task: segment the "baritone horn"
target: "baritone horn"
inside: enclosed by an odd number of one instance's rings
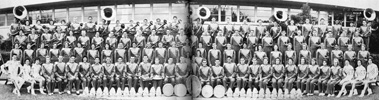
[[[288,18],[288,16],[286,12],[282,10],[276,10],[274,13],[274,15],[275,19],[282,22],[287,20]]]
[[[101,11],[101,16],[103,19],[108,21],[113,19],[116,15],[116,12],[114,8],[110,7],[105,7],[107,8],[103,8]]]
[[[364,16],[367,20],[372,21],[375,19],[376,15],[375,11],[373,10],[374,9],[368,8],[364,10],[363,13]]]
[[[26,18],[27,16],[27,10],[24,6],[20,5],[19,6],[15,6],[13,9],[13,13],[15,17],[21,20],[22,19]]]
[[[197,10],[197,16],[202,19],[208,19],[210,17],[211,13],[209,8],[202,6],[204,7],[199,7]]]

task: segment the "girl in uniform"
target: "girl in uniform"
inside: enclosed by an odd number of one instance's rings
[[[324,96],[326,91],[327,82],[329,81],[331,73],[330,68],[327,64],[327,61],[325,60],[323,61],[322,62],[322,66],[320,68],[320,76],[318,82],[318,89],[320,92],[319,91],[319,96]]]
[[[157,87],[161,87],[162,85],[164,73],[164,68],[163,64],[160,63],[160,59],[159,58],[155,58],[154,64],[151,67],[151,72],[150,72],[152,75],[153,85],[153,87],[156,91]]]
[[[288,90],[289,91],[291,91],[293,87],[293,84],[291,83],[294,83],[296,79],[298,73],[298,69],[296,65],[294,64],[292,59],[290,59],[292,58],[288,59],[288,65],[286,65],[285,70],[286,71],[285,74],[285,78],[284,82],[285,80],[284,88]]]
[[[92,74],[91,71],[91,65],[88,61],[87,57],[85,55],[82,59],[82,62],[79,62],[79,77],[81,81],[82,85],[82,88],[85,89],[85,88],[89,88],[89,84],[91,83],[89,83],[91,79],[90,76]]]
[[[262,72],[261,76],[263,77],[260,79],[260,86],[261,88],[259,89],[263,89],[266,90],[267,86],[267,85],[270,81],[272,76],[272,68],[270,64],[269,63],[267,58],[264,58],[263,63],[261,66]]]
[[[275,64],[272,65],[273,72],[272,85],[274,89],[279,90],[281,88],[283,88],[284,79],[285,75],[285,68],[283,64],[282,65],[279,59],[280,58],[276,58],[275,60]]]
[[[305,59],[301,58],[300,63],[298,66],[299,71],[298,74],[297,83],[296,81],[297,85],[297,88],[301,90],[302,92],[303,93],[304,93],[303,90],[304,92],[305,87],[303,86],[306,84],[309,72],[309,68],[308,66],[310,65],[306,64],[305,63]]]
[[[327,83],[327,91],[326,89],[328,96],[329,97],[335,96],[334,92],[335,88],[335,85],[338,84],[341,79],[341,72],[342,70],[338,63],[339,62],[338,59],[334,59],[333,62],[334,60],[333,66],[330,68],[331,72],[330,79]]]

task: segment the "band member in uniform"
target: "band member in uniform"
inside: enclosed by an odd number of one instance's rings
[[[326,89],[328,96],[328,97],[335,96],[334,92],[335,88],[335,85],[338,84],[341,79],[341,76],[342,70],[339,64],[338,65],[339,61],[338,59],[334,59],[333,66],[330,68],[331,72],[330,78],[328,82],[327,83],[327,91]]]
[[[127,56],[128,54],[128,58],[130,58],[135,57],[133,58],[136,60],[132,61],[138,63],[141,62],[140,58],[141,60],[142,50],[141,49],[137,47],[136,43],[132,43],[132,47],[130,48],[129,48],[128,52]]]
[[[43,64],[42,65],[43,73],[42,71],[43,75],[44,79],[45,77],[46,84],[48,95],[52,95],[53,93],[54,87],[53,83],[55,82],[54,75],[55,70],[53,64],[54,63],[50,63],[50,57],[48,56],[46,56],[46,62]]]
[[[334,66],[341,66],[343,63],[342,64],[343,60],[343,51],[339,49],[338,45],[337,47],[336,45],[334,50],[331,50],[330,54],[331,54],[330,58],[331,60],[330,64],[334,64],[334,60],[332,59],[336,59],[339,61],[337,63],[339,64]]]
[[[104,40],[101,36],[100,38],[100,33],[98,32],[96,32],[95,37],[92,38],[91,45],[91,50],[92,48],[93,43],[94,44],[96,49],[101,49],[99,48],[103,47],[103,42]],[[123,41],[123,39],[120,39],[120,41]]]
[[[276,59],[280,59],[279,60],[281,64],[283,62],[282,58],[283,56],[282,52],[278,51],[278,46],[276,45],[274,45],[274,51],[271,51],[270,54],[270,60],[271,64],[275,64],[273,63],[276,62]]]
[[[156,47],[153,53],[155,55],[152,55],[156,58],[160,59],[159,62],[154,62],[158,64],[163,64],[167,62],[165,62],[167,58],[167,49],[163,47],[163,43],[161,42],[159,42],[158,45],[157,49]]]
[[[250,65],[246,64],[246,62],[244,58],[240,58],[240,62],[241,63],[237,64],[236,72],[237,86],[238,89],[241,89],[245,87],[249,77],[249,66]]]
[[[327,61],[325,60],[322,61],[322,66],[320,68],[320,76],[318,82],[318,89],[320,92],[319,91],[319,96],[323,96],[325,95],[327,83],[330,79],[331,72],[330,68],[327,64]]]
[[[189,41],[187,38],[186,41],[182,47],[180,49],[180,55],[181,57],[190,58],[192,53],[192,50],[190,49],[192,49],[189,45]]]
[[[74,53],[72,49],[72,48],[69,47],[68,43],[65,43],[65,44],[64,48],[62,48],[59,55],[63,56],[63,62],[68,62],[70,58],[70,57],[74,55]]]
[[[168,64],[167,62],[164,66],[164,71],[165,75],[164,73],[165,80],[164,78],[164,83],[168,83],[168,81],[170,81],[172,85],[173,84],[176,82],[175,79],[176,64],[174,63],[173,62],[173,58],[168,58]]]
[[[140,63],[138,67],[139,67],[140,71],[139,75],[140,79],[140,87],[141,85],[142,89],[145,89],[145,87],[149,87],[148,86],[151,81],[151,76],[150,78],[151,72],[150,74],[151,68],[151,62],[148,61],[148,57],[147,56],[143,56],[143,62]]]
[[[261,45],[260,45],[256,48],[258,48],[258,50],[254,52],[254,57],[252,57],[257,59],[257,63],[258,65],[263,64],[263,59],[269,56],[267,56],[267,55],[263,50]]]
[[[204,60],[203,59],[202,64],[199,69],[199,78],[202,86],[207,85],[205,84],[210,84],[211,76],[212,78],[212,73],[211,68],[207,66],[207,62],[208,61]]]
[[[352,50],[352,45],[349,45],[348,47],[348,51],[345,51],[344,55],[343,56],[344,60],[348,60],[350,64],[348,64],[354,67],[356,67],[356,64],[355,63],[357,59],[357,55],[355,51]]]
[[[81,43],[77,43],[77,45],[73,50],[75,57],[75,62],[80,63],[78,62],[82,62],[83,57],[86,56],[87,52],[87,50],[86,50],[82,47]]]
[[[104,75],[103,73],[104,76],[101,78],[103,78],[102,82],[103,80],[103,87],[106,88],[110,89],[112,86],[114,81],[114,77],[116,73],[115,72],[115,66],[112,62],[111,57],[106,57],[106,62],[103,63],[104,70],[103,71]]]
[[[247,45],[248,47],[251,51],[253,54],[255,52],[257,45],[258,47],[259,41],[259,37],[257,37],[255,31],[253,30],[251,30],[250,34],[246,37],[247,39]]]
[[[371,95],[373,92],[371,88],[370,89],[370,84],[373,83],[375,83],[377,79],[378,73],[378,69],[377,65],[372,62],[372,58],[370,56],[368,59],[367,71],[366,74],[367,74],[366,77],[363,81],[364,87],[361,93],[360,97],[363,97],[367,89],[368,94],[366,95]]]
[[[90,81],[91,79],[90,77],[92,73],[91,68],[92,68],[90,63],[89,63],[87,58],[85,55],[82,59],[82,62],[79,62],[78,66],[79,68],[79,76],[82,86],[83,89],[88,88],[89,88]]]
[[[296,26],[294,20],[290,20],[288,25],[287,28],[288,35],[287,36],[291,38],[294,38],[294,36],[299,36],[300,35],[301,36],[303,34],[298,34],[298,31],[302,32],[301,31],[301,30],[298,29],[298,26]],[[296,32],[297,34],[295,34]]]
[[[109,44],[105,44],[105,48],[102,50],[101,54],[101,58],[102,58],[101,62],[105,63],[107,58],[109,57],[111,61],[110,63],[113,63],[114,53],[111,49]]]
[[[38,44],[39,46],[40,40],[40,35],[38,34],[36,34],[36,29],[34,28],[31,29],[31,34],[28,35],[27,42],[32,45],[32,48],[37,48]]]
[[[106,44],[108,44],[111,50],[112,49],[116,48],[116,47],[118,39],[115,37],[113,32],[112,32],[108,35],[110,36],[106,38],[105,43]]]
[[[350,84],[352,84],[353,81],[355,77],[356,77],[358,76],[354,76],[355,71],[353,67],[353,66],[350,65],[348,60],[345,60],[345,65],[342,70],[341,75],[342,79],[339,83],[339,85],[342,85],[341,89],[336,97],[339,98],[342,94],[342,93],[346,94],[347,93],[346,86]]]
[[[352,37],[352,42],[353,50],[356,52],[358,52],[361,48],[362,45],[364,45],[364,41],[362,37],[360,35],[359,37],[359,32],[358,31],[354,33],[356,34]]]
[[[153,86],[154,89],[157,89],[157,87],[161,87],[162,86],[163,78],[165,73],[164,72],[164,67],[162,63],[160,63],[160,58],[155,58],[154,64],[151,67],[151,71],[150,73],[152,74]]]
[[[81,34],[82,33],[81,37],[80,35],[77,40],[78,40],[78,43],[82,43],[80,44],[84,47],[82,48],[88,48],[90,44],[90,38],[86,35],[86,31],[82,30]]]
[[[325,46],[322,44],[321,43],[321,48],[319,49],[317,49],[316,54],[316,58],[318,63],[317,64],[321,66],[322,64],[323,66],[323,61],[324,61],[328,62],[330,54],[330,53],[326,48],[325,50]]]
[[[175,37],[171,31],[172,30],[165,30],[167,31],[166,34],[167,35],[163,35],[162,40],[162,42],[166,45],[164,46],[169,47],[174,46],[170,44],[175,41]]]
[[[208,57],[207,57],[209,64],[209,66],[214,66],[215,64],[215,62],[214,64],[215,60],[220,60],[222,58],[222,54],[221,51],[216,48],[216,44],[214,42],[212,46],[214,48],[208,51]],[[221,61],[220,61],[221,63],[223,62]]]
[[[64,42],[66,37],[66,34],[64,33],[62,33],[62,28],[58,26],[57,29],[57,33],[56,31],[53,35],[53,39],[52,40],[54,44],[57,44],[57,46],[61,46]]]
[[[252,61],[252,65],[249,66],[249,74],[250,72],[249,79],[249,84],[248,84],[250,89],[256,88],[260,87],[258,86],[259,82],[259,81],[261,77],[261,70],[262,72],[261,66],[256,63],[258,63],[256,58],[253,58]]]
[[[198,48],[196,48],[196,52],[199,52],[199,54],[195,55],[201,57],[206,58],[208,54],[207,55],[207,51],[210,51],[205,49],[207,48],[203,48],[203,43],[199,43]]]
[[[200,20],[200,18],[195,19],[195,23],[194,21],[192,28],[193,32],[193,34],[199,38],[201,37],[203,32],[204,32],[204,29],[202,23],[203,25],[203,21]]]
[[[25,82],[32,84],[31,85],[27,87],[27,92],[30,93],[30,91],[32,95],[35,95],[34,86],[34,82],[35,82],[33,78],[31,76],[32,72],[29,59],[26,59],[24,63],[24,65],[19,68],[19,75],[21,78],[20,82],[18,83],[21,88],[23,84],[24,85]]]
[[[84,24],[86,25],[84,25],[87,32],[88,32],[87,36],[91,37],[90,38],[94,37],[96,30],[96,28],[97,22],[93,22],[93,20],[92,16],[88,16],[88,22]]]
[[[20,30],[19,35],[16,35],[14,39],[13,43],[21,45],[19,46],[24,49],[26,47],[27,41],[27,37],[22,30],[21,32]]]
[[[214,38],[216,34],[217,32],[218,34],[219,26],[217,22],[215,17],[213,17],[212,16],[211,21],[208,27],[208,31],[212,37],[214,40]]]
[[[156,36],[156,31],[154,30],[153,29],[151,33],[153,33],[148,37],[147,42],[148,40],[148,44],[149,42],[153,48],[154,46],[154,48],[158,46],[158,41],[159,43],[161,39],[160,38],[157,34]]]
[[[215,42],[216,44],[216,48],[221,51],[224,51],[224,47],[226,47],[227,43],[227,39],[226,38],[223,34],[223,31],[219,31],[216,37],[215,38],[214,44]]]
[[[230,41],[229,41],[232,46],[232,47],[236,53],[237,52],[238,52],[241,47],[242,47],[243,43],[243,37],[238,34],[238,32],[237,32],[233,33],[233,35],[231,37]]]
[[[99,57],[95,57],[94,62],[95,63],[91,65],[91,70],[90,68],[91,72],[90,70],[91,74],[91,78],[92,88],[98,89],[98,88],[102,81],[102,78],[104,74],[103,72],[104,68],[102,64],[100,63],[100,59]]]
[[[328,32],[327,36],[328,37],[324,39],[325,48],[329,51],[332,51],[330,50],[335,49],[333,48],[337,46],[337,42],[335,37],[333,37],[332,32]]]
[[[125,45],[122,43],[120,43],[116,46],[118,46],[118,48],[114,50],[114,55],[115,53],[114,58],[115,59],[121,58],[122,60],[122,62],[127,62],[128,61],[127,56],[127,50],[125,50],[123,46]]]
[[[79,77],[79,68],[78,63],[75,63],[75,58],[73,55],[71,58],[70,56],[70,61],[66,63],[66,67],[65,67],[67,72],[66,73],[67,78],[68,82],[67,85],[68,89],[67,94],[71,94],[72,88],[74,84],[75,86],[76,94],[79,95],[79,91],[80,83],[81,83]]]
[[[233,26],[234,26],[230,19],[230,17],[227,17],[226,20],[226,25],[224,25],[224,27],[223,31],[225,32],[225,36],[228,42],[229,40],[230,42],[230,37],[232,36],[233,32]]]
[[[310,51],[311,51],[312,57],[316,57],[317,52],[316,54],[316,52],[319,47],[320,47],[321,43],[321,39],[318,35],[317,37],[317,31],[314,30],[312,33],[312,35],[309,39],[309,42],[308,43]]]
[[[18,61],[20,61],[24,58],[20,58],[22,57],[22,50],[17,42],[14,46],[14,47],[10,52],[10,56],[8,57],[13,57],[11,56],[16,55]]]
[[[130,19],[129,24],[125,30],[126,31],[128,32],[128,38],[133,39],[134,39],[134,37],[136,33],[136,29],[139,25],[139,22],[138,22],[134,24],[133,20],[131,20]]]
[[[55,62],[58,61],[58,56],[59,58],[60,51],[57,47],[57,44],[53,44],[53,49],[52,47],[49,51],[49,55],[51,60],[51,62]]]
[[[22,58],[23,59],[22,62],[25,62],[26,59],[30,59],[29,60],[32,64],[32,60],[33,62],[36,56],[35,54],[37,53],[32,49],[32,45],[30,44],[28,44],[26,49],[23,51]],[[0,60],[2,60],[1,57]]]
[[[236,58],[240,59],[243,58],[247,60],[245,60],[247,64],[250,64],[251,58],[253,57],[253,53],[250,52],[252,51],[248,49],[246,44],[244,44],[242,49],[239,50],[238,57]]]
[[[47,33],[45,30],[41,36],[41,43],[45,44],[46,46],[50,47],[49,43],[50,44],[51,44],[53,36],[51,35],[53,34]]]
[[[191,42],[190,43],[192,49],[193,47],[192,51],[195,52],[197,47],[198,47],[198,44],[200,44],[199,39],[196,35],[192,34],[191,33],[190,40]]]
[[[138,74],[139,72],[138,63],[136,63],[135,59],[136,61],[135,57],[130,57],[129,63],[127,63],[127,66],[125,72],[126,75],[129,88],[130,90],[132,87],[136,89],[137,88],[137,84],[139,80]]]
[[[118,20],[116,20],[116,25],[113,27],[112,31],[117,39],[119,39],[122,35],[123,32],[122,32],[125,27],[124,24],[120,24],[120,21]]]
[[[288,60],[287,66],[286,64],[284,71],[285,69],[285,74],[284,78],[285,76],[284,83],[285,81],[284,88],[287,89],[289,91],[291,91],[293,88],[293,84],[296,80],[296,78],[298,74],[298,70],[299,70],[297,66],[294,64],[292,59],[290,57]],[[301,89],[301,86],[300,87]]]
[[[309,69],[308,64],[305,64],[305,59],[301,58],[300,63],[298,66],[298,75],[297,79],[296,84],[298,88],[299,89],[303,92],[302,93],[304,93],[303,90],[304,92],[305,87],[304,87],[306,84],[309,72]]]
[[[177,68],[175,68],[176,79],[176,83],[183,84],[185,84],[186,78],[189,74],[189,68],[190,68],[187,62],[186,58],[182,57],[180,57],[180,63],[179,61],[176,65]],[[221,65],[220,68],[222,69]],[[218,81],[221,82],[221,81],[222,80]]]
[[[236,67],[237,67],[235,63],[233,62],[232,61],[232,57],[228,56],[227,59],[227,63],[226,61],[223,65],[225,73],[224,71],[224,74],[225,76],[223,80],[223,86],[225,86],[227,88],[233,88],[234,82],[235,82],[236,72]],[[228,85],[227,82],[230,82]]]
[[[6,78],[13,83],[15,88],[13,89],[13,93],[19,96],[21,95],[20,92],[21,86],[23,82],[22,83],[22,79],[19,75],[19,71],[18,73],[20,67],[22,67],[22,66],[19,60],[17,60],[17,57],[14,53],[11,57],[11,60],[8,61],[4,64],[0,66],[1,70],[2,73],[5,74]]]
[[[69,31],[69,36],[66,37],[65,43],[68,43],[70,47],[74,47],[77,41],[76,39],[78,39],[73,35],[73,31]]]
[[[267,89],[267,85],[270,81],[273,74],[272,67],[269,63],[268,61],[269,61],[267,57],[263,59],[263,64],[261,66],[262,72],[260,82],[260,89],[264,89],[265,90]]]
[[[120,39],[119,38],[119,43],[118,44],[119,46],[121,42],[122,43],[122,47],[126,49],[126,48],[130,48],[132,44],[132,40],[127,36],[127,32],[124,32],[124,33]]]
[[[368,49],[369,49],[369,45],[370,37],[372,33],[371,30],[372,30],[370,25],[368,25],[366,21],[362,21],[362,26],[360,26],[360,29],[362,34],[361,34],[363,41],[362,43],[366,44]]]
[[[72,18],[75,20],[72,22],[70,28],[71,26],[70,30],[71,29],[70,31],[73,31],[75,37],[79,37],[81,29],[80,25],[81,26],[83,25],[78,22],[78,18],[76,17]]]
[[[48,50],[46,49],[44,44],[41,44],[40,49],[39,47],[36,51],[36,56],[34,56],[40,59],[40,62],[45,62],[45,60],[46,58],[44,57],[48,56]]]
[[[320,72],[319,64],[318,66],[316,63],[316,58],[313,58],[311,61],[311,63],[308,68],[309,69],[308,78],[306,84],[306,92],[308,96],[312,96],[314,92],[314,87],[316,82],[317,83],[319,78]]]
[[[366,46],[364,45],[363,44],[360,51],[358,51],[357,56],[357,60],[360,60],[363,66],[367,66],[368,64],[368,60],[370,56],[370,52],[366,50]]]
[[[169,58],[173,58],[173,63],[175,63],[179,62],[178,59],[180,55],[178,54],[180,54],[179,50],[176,46],[176,43],[175,42],[171,42],[171,45],[173,46],[169,47],[168,46],[167,53],[168,51],[167,56]]]
[[[266,35],[262,38],[262,43],[263,51],[267,52],[266,53],[266,55],[269,55],[271,52],[273,48],[274,43],[273,39],[268,31],[267,33],[266,31]]]
[[[96,48],[95,44],[92,44],[91,47],[91,49],[87,51],[86,57],[87,55],[88,61],[89,63],[94,64],[95,63],[95,59],[100,57],[100,54],[98,50],[96,50]]]
[[[39,90],[41,94],[45,94],[47,93],[43,92],[43,86],[44,88],[43,84],[45,83],[45,78],[41,75],[44,70],[41,65],[40,62],[39,58],[36,58],[33,65],[32,65],[31,69],[32,73],[31,71],[31,76],[34,80],[35,82],[39,82],[39,88],[40,88]],[[32,91],[34,91],[34,87],[32,85]]]
[[[62,94],[64,89],[63,85],[66,81],[67,82],[66,76],[66,72],[68,73],[68,71],[66,71],[66,63],[64,62],[63,61],[63,56],[59,56],[58,60],[59,58],[58,62],[55,62],[54,65],[54,70],[55,68],[54,72],[56,83],[58,86],[58,92],[59,90],[58,94]]]
[[[175,42],[176,42],[178,47],[181,47],[185,45],[186,44],[186,40],[189,38],[187,36],[182,29],[181,31],[180,29],[179,34],[180,35],[176,35],[175,38]]]
[[[123,73],[125,73],[125,70],[127,65],[124,63],[123,58],[119,57],[118,59],[117,57],[117,62],[115,64],[115,79],[117,86],[117,90],[124,90],[125,84],[124,84],[126,80],[125,76],[127,76]]]
[[[297,60],[297,56],[296,51],[292,50],[292,44],[290,43],[287,47],[287,51],[284,52],[284,64],[288,64],[288,60],[291,59],[293,64],[296,64]]]
[[[220,62],[219,60],[215,60],[215,65],[211,67],[212,73],[211,82],[211,86],[214,87],[217,85],[218,85],[222,82],[223,82],[222,78],[223,79],[225,75],[223,67],[221,67]]]
[[[237,55],[235,51],[231,48],[231,44],[227,44],[227,48],[223,51],[223,61],[225,61],[226,62],[228,57],[230,57],[232,61],[230,62],[232,63],[236,63],[237,59]]]
[[[343,31],[338,39],[337,43],[341,50],[344,52],[348,50],[348,44],[351,43],[350,37],[348,36],[347,35],[347,31]]]
[[[279,36],[277,44],[279,48],[278,48],[281,53],[284,54],[287,49],[288,45],[292,44],[291,43],[291,41],[289,37],[287,36],[285,31],[282,31],[281,34],[281,36]]]
[[[277,58],[273,61],[275,61],[275,64],[272,64],[272,72],[273,76],[271,81],[272,83],[273,88],[277,90],[280,90],[278,89],[283,88],[284,79],[285,75],[285,71],[286,71],[284,66],[281,62],[279,58]]]
[[[153,63],[154,59],[154,49],[152,48],[150,43],[147,43],[145,48],[143,48],[142,52],[142,56],[146,56],[148,58],[148,62],[151,63]]]
[[[262,20],[261,19],[258,19],[257,23],[258,21],[257,31],[257,35],[255,35],[259,37],[259,39],[262,39],[263,35],[264,36],[267,29],[265,25],[264,27],[262,24]]]

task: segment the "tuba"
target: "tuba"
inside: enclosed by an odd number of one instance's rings
[[[13,9],[13,13],[15,17],[21,20],[27,17],[27,10],[24,6],[20,5],[19,6],[15,6]]]
[[[281,22],[286,21],[288,19],[288,15],[285,11],[281,10],[276,10],[274,13],[274,15],[275,19]]]
[[[103,8],[101,11],[101,17],[105,20],[109,21],[113,19],[116,15],[116,12],[114,8],[110,7],[105,7],[107,8]]]
[[[210,17],[211,13],[209,8],[202,6],[204,7],[199,7],[197,10],[197,16],[202,19],[208,19]]]
[[[364,10],[363,13],[364,17],[369,21],[373,21],[375,19],[376,15],[375,11],[373,9],[369,8],[368,8]]]

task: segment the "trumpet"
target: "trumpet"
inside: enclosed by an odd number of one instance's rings
[[[137,28],[139,26],[139,22],[137,22],[135,26],[130,29],[132,29],[136,30],[136,26]]]

